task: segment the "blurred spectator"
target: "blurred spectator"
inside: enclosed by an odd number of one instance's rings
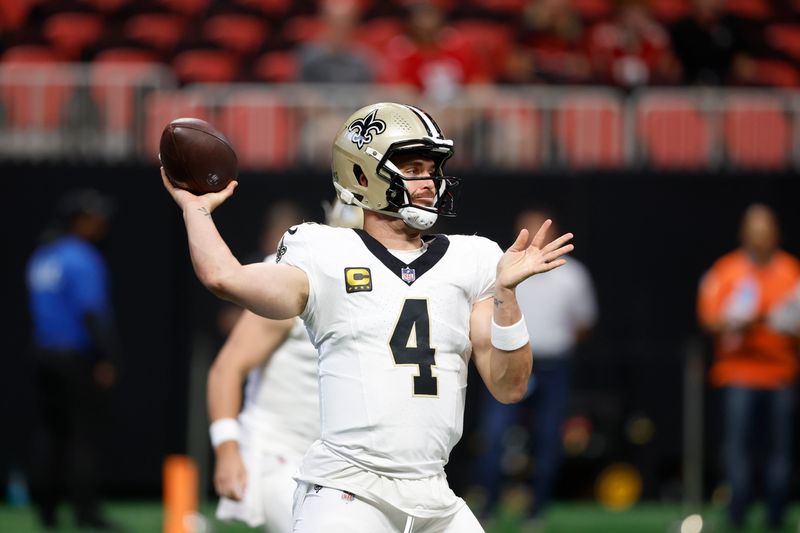
[[[242,263],[246,264],[262,262],[268,256],[275,253],[279,242],[287,229],[292,226],[303,222],[306,218],[305,214],[301,207],[290,201],[281,201],[270,205],[264,214],[262,226],[258,239],[258,249],[242,258]],[[217,326],[221,335],[228,336],[242,312],[242,308],[227,302],[222,302],[222,306],[217,316]]]
[[[112,527],[98,508],[97,435],[105,402],[102,394],[115,384],[119,351],[108,290],[108,274],[105,260],[95,247],[104,239],[112,206],[110,199],[93,190],[79,190],[68,193],[60,200],[55,221],[48,229],[45,240],[34,252],[27,265],[27,282],[34,333],[33,352],[38,409],[33,449],[32,495],[43,526],[47,528],[57,527],[57,507],[65,489],[69,500],[74,506],[77,526],[109,531]]]
[[[517,287],[517,298],[530,333],[534,362],[527,396],[520,403],[507,405],[499,403],[486,390],[482,400],[480,432],[485,444],[483,457],[478,462],[478,483],[487,493],[486,511],[491,512],[499,500],[503,478],[504,439],[509,428],[518,422],[517,417],[523,410],[532,415],[529,426],[533,447],[533,473],[532,477],[533,505],[529,510],[530,518],[537,519],[550,500],[552,489],[562,456],[561,427],[567,415],[572,357],[579,342],[586,337],[596,320],[597,308],[593,284],[586,268],[577,260],[570,257],[565,265],[540,277],[527,279]],[[540,209],[522,211],[517,217],[516,230],[528,228],[531,238],[544,221],[551,217],[547,211]],[[549,227],[547,239],[561,233],[555,222]]]
[[[324,27],[321,40],[307,44],[300,49],[298,56],[299,81],[318,83],[366,83],[372,81],[374,76],[368,52],[357,45],[355,41],[356,32],[360,16],[360,10],[357,0],[325,0],[321,6],[321,17]]]
[[[724,12],[724,0],[694,0],[691,14],[674,25],[671,33],[675,51],[683,70],[683,82],[687,84],[714,85],[728,84],[736,80],[750,80],[753,76],[754,67],[752,60],[746,53],[743,37],[738,29],[735,18]]]
[[[630,87],[650,84],[669,83],[677,81],[679,74],[678,66],[672,53],[669,34],[650,14],[648,6],[644,0],[618,0],[617,11],[612,21],[598,23],[590,32],[590,54],[596,81]]]
[[[461,87],[466,84],[490,81],[481,61],[469,40],[451,28],[446,27],[443,11],[433,3],[415,2],[409,6],[406,35],[396,37],[389,45],[388,69],[383,74],[384,81],[407,83],[413,84],[435,103],[449,101],[457,95]]]
[[[712,386],[722,389],[723,441],[724,476],[732,491],[729,513],[730,524],[737,529],[743,527],[747,509],[752,495],[751,466],[753,462],[750,444],[759,433],[765,436],[768,444],[764,476],[768,508],[768,527],[779,529],[782,525],[787,501],[791,456],[793,387],[798,373],[797,338],[771,329],[764,320],[770,312],[790,297],[800,278],[800,260],[779,249],[779,228],[775,213],[766,205],[754,204],[745,211],[740,232],[741,248],[725,255],[715,262],[703,279],[699,289],[698,312],[701,325],[715,337],[716,356],[710,375]]]
[[[569,0],[529,0],[522,13],[520,41],[529,52],[534,76],[530,79],[521,81],[530,82],[535,78],[550,83],[573,83],[590,81],[591,71],[586,45],[586,34],[582,20],[574,10]],[[519,78],[520,68],[525,66],[518,54],[511,53],[506,64],[506,78]]]

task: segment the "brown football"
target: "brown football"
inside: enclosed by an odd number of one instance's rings
[[[236,154],[229,140],[219,131],[207,122],[196,118],[178,118],[169,123],[164,129],[160,141],[160,160],[170,181],[177,187],[188,190],[196,195],[219,191],[225,188],[229,182],[236,179],[238,174],[238,162]]]

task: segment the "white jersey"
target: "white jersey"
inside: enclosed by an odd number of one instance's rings
[[[295,320],[289,335],[264,364],[251,370],[246,381],[243,406],[238,418],[241,429],[240,453],[247,471],[248,480],[243,499],[239,502],[222,497],[217,510],[217,518],[224,520],[240,520],[253,527],[266,526],[269,531],[288,532],[292,527],[291,514],[292,494],[296,484],[292,478],[303,456],[313,442],[319,438],[319,406],[317,364],[318,355],[300,318]],[[273,255],[266,260],[275,261]]]
[[[243,407],[239,420],[245,432],[253,436],[251,445],[264,451],[283,453],[303,454],[313,442],[319,438],[319,403],[317,369],[317,352],[310,340],[301,320],[296,319],[289,336],[264,364],[250,371],[245,387]]]
[[[549,359],[567,356],[577,343],[577,331],[583,327],[590,327],[595,323],[597,316],[597,306],[591,278],[585,266],[572,257],[566,264],[556,269],[527,279],[518,285],[516,289],[517,301],[523,313],[531,339],[531,344],[535,358]]]
[[[312,447],[316,454],[324,454],[379,476],[403,480],[419,480],[442,475],[451,450],[461,437],[469,359],[471,351],[469,321],[473,304],[493,295],[497,262],[503,253],[494,241],[474,236],[436,236],[429,239],[425,252],[409,264],[404,263],[364,231],[305,224],[289,229],[279,247],[278,262],[299,267],[309,276],[309,300],[301,316],[319,353],[321,441]],[[306,456],[299,479],[315,481],[327,476],[314,467],[324,462]]]

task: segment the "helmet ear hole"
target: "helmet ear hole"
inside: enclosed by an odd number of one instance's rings
[[[353,165],[353,172],[355,179],[355,181],[363,186],[367,185],[366,181],[367,179],[364,173],[359,165]],[[364,178],[364,183],[362,183],[362,175]]]

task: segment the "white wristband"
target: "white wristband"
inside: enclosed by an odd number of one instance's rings
[[[491,342],[494,347],[500,350],[507,351],[513,351],[519,349],[529,342],[530,339],[524,317],[514,324],[509,326],[500,326],[495,323],[494,318],[492,318],[491,331]]]
[[[232,418],[224,418],[215,421],[211,424],[209,430],[212,446],[215,448],[224,442],[229,441],[234,441],[238,442],[240,439],[240,428],[237,420]]]

